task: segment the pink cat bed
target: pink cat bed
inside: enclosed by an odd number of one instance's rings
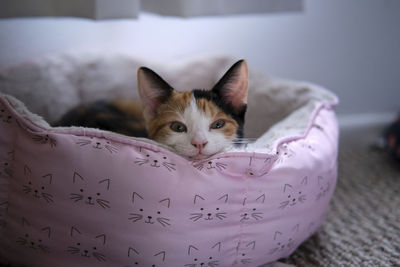
[[[0,220],[0,256],[2,263],[23,264],[30,266],[194,266],[259,266],[289,255],[321,225],[336,183],[337,167],[338,126],[333,108],[337,103],[337,98],[330,92],[312,84],[274,79],[251,72],[246,126],[248,135],[260,135],[256,140],[243,147],[231,149],[200,162],[191,162],[160,145],[145,139],[137,139],[99,130],[80,128],[53,129],[41,118],[28,111],[24,104],[9,94],[17,97],[49,121],[57,118],[50,110],[66,108],[66,95],[78,94],[78,90],[89,92],[90,88],[70,86],[66,92],[52,92],[68,84],[62,82],[66,77],[64,71],[71,62],[82,67],[97,68],[95,74],[79,73],[86,78],[108,75],[110,70],[124,64],[139,65],[134,59],[106,61],[101,57],[79,57],[80,63],[64,56],[25,64],[1,72],[0,93]],[[215,59],[182,64],[213,64],[223,71],[232,62],[228,59]],[[48,94],[48,99],[57,99],[57,103],[32,103],[36,94]],[[49,78],[49,67],[60,83],[52,84]],[[41,85],[48,83],[44,88],[31,91],[39,79]],[[190,77],[193,82],[203,80],[198,72]],[[36,80],[32,83],[17,81],[15,77]],[[108,87],[111,94],[123,87],[119,79],[120,87]],[[63,67],[63,72],[57,72],[56,64]],[[173,70],[180,75],[185,68]],[[21,74],[36,73],[34,78]],[[212,85],[217,76],[209,78]]]

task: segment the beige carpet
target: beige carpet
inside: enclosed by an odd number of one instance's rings
[[[318,232],[300,247],[296,251],[291,257],[283,261],[298,267],[305,266],[400,266],[400,163],[394,162],[381,150],[358,146],[351,146],[351,148],[342,147],[339,156],[339,180],[325,222]]]

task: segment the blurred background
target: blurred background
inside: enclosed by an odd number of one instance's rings
[[[248,59],[250,67],[272,75],[293,79],[310,81],[324,86],[337,94],[341,102],[337,109],[342,128],[389,123],[399,110],[400,88],[400,1],[394,0],[327,0],[323,1],[309,0],[166,0],[162,1],[146,0],[77,0],[65,1],[43,0],[2,0],[0,13],[0,69],[47,55],[75,51],[99,51],[105,53],[121,52],[169,63],[181,58],[205,54],[219,54]]]

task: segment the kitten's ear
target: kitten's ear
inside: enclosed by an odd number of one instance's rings
[[[145,67],[141,67],[138,70],[137,78],[138,76],[138,88],[144,110],[144,116],[145,120],[150,120],[154,118],[157,114],[157,108],[168,99],[171,95],[174,89],[156,73],[150,69]]]
[[[247,102],[248,80],[248,66],[246,60],[240,60],[233,65],[224,75],[217,83],[212,90],[220,97],[224,103],[229,104],[233,107],[234,111],[239,112],[246,106]]]

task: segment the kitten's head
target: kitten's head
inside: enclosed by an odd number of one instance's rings
[[[178,153],[192,159],[202,159],[219,152],[230,146],[233,140],[243,136],[243,127],[246,108],[248,83],[248,69],[246,61],[240,60],[232,66],[211,90],[205,90],[195,89],[190,91],[180,92],[175,90],[157,74],[148,68],[142,67],[138,70],[138,84],[139,92],[144,108],[144,116],[148,133],[150,138],[171,147]]]

